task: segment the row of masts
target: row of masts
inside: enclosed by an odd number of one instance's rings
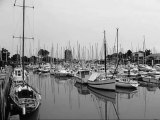
[[[105,42],[104,46],[105,44],[103,51],[100,51],[98,54],[98,43],[95,44],[95,48],[93,45],[90,45],[89,50],[86,46],[82,46],[82,48],[78,42],[77,40],[77,55],[74,54],[76,54],[74,46],[73,48],[71,48],[70,41],[69,42],[69,46],[68,48],[62,47],[64,48],[60,47],[60,57],[59,56],[59,47],[57,43],[57,46],[56,54],[54,57],[54,52],[53,43],[52,46],[50,53],[51,57],[61,58],[61,59],[64,58],[64,54],[63,56],[64,50],[68,49],[72,51],[72,56],[73,58],[71,59],[86,60],[94,60],[103,59],[103,52],[105,57],[104,58],[106,62],[106,57],[108,53],[108,45],[106,49],[107,42],[106,44],[105,30],[104,32],[104,38]],[[25,0],[23,0],[23,5],[19,7],[22,7],[23,9],[23,27],[22,32],[23,30],[22,39],[22,56],[23,59],[24,54],[24,39],[26,38],[25,35],[25,8],[26,8],[25,4]],[[117,37],[116,35],[117,41],[117,60],[118,58],[118,49],[119,51],[118,46],[118,27],[117,29]],[[23,60],[22,58],[22,62],[23,70],[24,68],[24,58]],[[144,36],[143,51],[144,51],[145,38]],[[16,6],[15,3],[14,5]],[[94,52],[95,49],[95,54]],[[21,50],[21,47],[20,48]]]
[[[109,55],[108,50],[107,41],[106,44],[106,50],[104,50],[104,45],[103,47],[103,51],[98,48],[98,43],[95,43],[95,45],[90,45],[89,47],[83,46],[78,43],[78,40],[77,42],[77,47],[74,46],[74,47],[69,46],[63,47],[58,44],[57,43],[55,48],[53,44],[52,45],[52,46],[50,50],[47,50],[50,52],[48,57],[49,57],[59,59],[64,59],[64,53],[66,49],[71,50],[72,54],[72,59],[81,60],[101,60],[103,59],[104,61],[104,51],[106,51],[106,56]],[[114,45],[114,50],[115,48],[115,46],[117,46],[116,50],[115,51],[115,53],[121,52],[121,46],[119,49],[118,42],[118,30],[117,28],[117,32],[116,36],[117,35],[116,39],[117,41],[116,40],[117,45],[116,45]],[[38,49],[34,50],[31,46],[29,50],[30,56],[38,56],[38,54],[31,54],[34,53],[38,53]],[[144,39],[143,46],[143,51],[145,51],[145,41]],[[21,50],[21,45],[19,48],[20,50],[16,50],[18,51],[22,51]],[[48,62],[49,61],[51,60],[48,58]],[[42,48],[40,49],[46,49],[44,48],[46,47]],[[145,60],[143,60],[144,62],[145,65]],[[41,48],[39,47],[38,47],[39,49]],[[118,53],[117,56],[118,58]],[[18,45],[17,48],[18,49]],[[101,51],[98,51],[99,50]],[[17,53],[18,55],[18,52]]]

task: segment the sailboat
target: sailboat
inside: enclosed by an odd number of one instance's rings
[[[128,77],[122,77],[122,76],[121,77],[116,77],[116,87],[123,87],[123,88],[137,88],[139,84],[138,84],[138,82],[134,80],[131,79],[131,78]],[[118,60],[118,28],[117,28],[117,61],[120,61]],[[117,62],[117,68],[118,68],[118,62]],[[129,74],[130,74],[130,70],[129,70]],[[129,68],[130,69],[130,68]]]
[[[21,82],[21,84],[18,84],[12,80],[11,89],[10,87],[10,92],[9,97],[10,95],[11,104],[12,108],[16,108],[18,110],[24,115],[27,115],[25,114],[30,113],[36,110],[39,106],[41,102],[41,95],[31,86],[25,81],[24,59],[24,48],[25,30],[24,26],[25,22],[24,23],[25,19],[25,0],[23,0],[23,5],[21,6],[23,9],[23,28],[22,45],[22,67],[20,68],[18,73],[17,74],[18,76],[20,72],[21,73],[19,78]],[[14,5],[15,7],[16,5],[16,0]]]
[[[105,73],[104,74],[102,73],[98,73],[96,72],[92,73],[92,74],[88,80],[87,82],[90,87],[93,87],[99,89],[103,89],[108,90],[115,91],[115,79],[109,78],[106,76],[106,45],[105,30],[104,33],[104,51],[105,65]]]

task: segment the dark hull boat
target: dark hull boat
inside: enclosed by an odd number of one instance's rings
[[[15,109],[21,112],[21,114],[25,115],[29,113],[34,112],[39,106],[41,102],[41,95],[33,88],[27,84],[26,83],[21,85],[17,85],[13,83],[10,90],[10,98],[13,106],[11,107],[13,110],[13,107],[18,109]]]
[[[39,107],[41,100],[41,95],[32,87],[25,82],[25,78],[26,78],[24,67],[25,69],[25,63],[24,59],[22,59],[22,68],[20,69],[16,69],[18,70],[13,73],[13,77],[12,84],[10,89],[10,93],[9,95],[12,103],[11,106],[12,108],[12,105],[19,110],[20,110],[23,115],[25,115],[34,111]],[[26,7],[30,7],[25,5],[26,0],[24,0],[22,1],[23,5],[17,5],[15,0],[14,5],[14,6],[18,6],[23,8],[23,19],[22,40],[22,58],[25,58],[24,57],[24,40],[28,37],[25,37],[25,11]],[[22,38],[20,37],[14,37],[13,35],[13,38]],[[31,39],[35,39],[33,38],[28,38]],[[33,8],[35,7],[31,7],[29,8]]]

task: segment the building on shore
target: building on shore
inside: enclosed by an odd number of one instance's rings
[[[157,54],[153,54],[146,56],[146,58],[147,64],[152,65],[156,64],[160,64],[160,53],[155,53]]]
[[[143,64],[144,60],[145,62],[144,56],[144,52],[142,51],[138,51],[140,52],[136,52],[132,53],[132,58],[133,62],[135,62],[139,64]]]
[[[65,59],[65,62],[71,62],[72,60],[72,51],[68,49],[66,49],[65,52],[65,57],[64,55]]]

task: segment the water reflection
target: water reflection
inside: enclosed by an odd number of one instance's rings
[[[91,94],[91,98],[92,96],[94,102],[95,102],[96,107],[99,113],[100,118],[103,119],[119,119],[119,118],[116,107],[115,108],[116,100],[116,92],[104,90],[97,89],[90,87],[88,87],[90,91]]]
[[[150,83],[141,83],[142,88],[143,87],[146,87],[147,89],[147,91],[154,92],[158,89],[158,84]]]
[[[34,112],[24,116],[22,115],[20,115],[20,120],[39,120],[40,118],[40,114],[39,113],[40,105],[39,108],[35,111]]]
[[[116,92],[118,93],[117,96],[122,96],[120,97],[125,96],[127,96],[124,98],[129,99],[130,99],[134,97],[134,95],[138,93],[138,90],[136,89],[128,89],[124,88],[116,87]]]
[[[55,78],[54,76],[50,76],[49,74],[41,75],[30,73],[30,78],[28,82],[40,92],[42,96],[42,100],[41,105],[39,109],[36,113],[29,116],[20,116],[20,119],[24,120],[31,119],[132,119],[160,119],[159,115],[160,105],[159,103],[160,99],[160,91],[156,85],[145,85],[147,84],[142,85],[136,89],[127,89],[117,88],[115,92],[106,91],[100,90],[93,88],[87,86],[76,82],[75,78]],[[4,109],[5,101],[8,101],[3,98],[2,89],[1,92],[0,107],[1,112],[0,116],[2,120],[5,118],[6,111]]]
[[[7,120],[39,120],[40,118],[39,110],[41,106],[39,106],[39,108],[35,111],[29,114],[24,115],[20,114],[18,113],[20,112],[13,110],[12,112],[11,110]]]
[[[87,85],[85,85],[77,82],[73,85],[77,88],[79,94],[86,95],[90,94],[90,92]]]

